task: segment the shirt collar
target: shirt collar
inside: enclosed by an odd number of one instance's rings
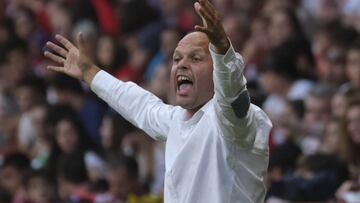
[[[201,107],[191,118],[187,120],[183,120],[185,124],[188,124],[189,125],[197,123],[200,119],[210,107],[212,102],[213,102],[213,99],[210,99],[207,103],[203,104],[205,105]],[[185,119],[185,115],[184,113],[184,117]]]
[[[199,109],[199,111],[195,113],[198,113],[200,110],[203,114],[204,113],[209,109],[212,102],[213,102],[213,98],[211,99],[208,101],[207,100],[207,104],[206,102],[203,107]]]

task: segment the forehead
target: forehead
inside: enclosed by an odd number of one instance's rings
[[[205,34],[201,32],[192,32],[181,39],[177,46],[175,50],[175,54],[177,52],[189,52],[198,50],[207,52],[208,51],[209,41],[206,35],[207,34]]]

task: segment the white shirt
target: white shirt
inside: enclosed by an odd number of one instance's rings
[[[92,90],[123,116],[135,125],[157,140],[166,141],[166,148],[165,161],[166,169],[164,191],[164,203],[208,203],[263,202],[266,193],[265,176],[268,164],[268,137],[272,124],[264,112],[258,107],[254,105],[246,105],[247,97],[244,101],[244,108],[238,110],[245,112],[243,117],[238,118],[231,104],[246,91],[246,81],[243,75],[244,64],[241,56],[235,53],[232,45],[225,55],[219,55],[210,50],[214,66],[214,81],[215,93],[214,97],[189,119],[185,120],[186,110],[178,106],[167,105],[155,96],[131,82],[123,82],[116,79],[104,71],[97,73],[91,84]]]

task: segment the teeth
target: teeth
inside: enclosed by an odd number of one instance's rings
[[[185,76],[178,76],[177,79],[178,81],[182,81],[186,80],[191,81],[189,77]]]

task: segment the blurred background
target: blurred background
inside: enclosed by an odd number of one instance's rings
[[[56,33],[73,40],[78,31],[84,32],[88,50],[94,62],[117,78],[126,81],[133,81],[158,96],[166,103],[173,104],[169,79],[173,51],[179,39],[201,22],[193,8],[194,0],[0,0],[0,203],[11,203],[92,202],[96,203],[123,202],[161,202],[164,177],[164,143],[154,142],[143,132],[130,124],[98,98],[82,83],[74,79],[46,70],[49,61],[43,57],[45,41],[53,40]],[[265,110],[275,125],[269,138],[270,158],[267,180],[268,193],[266,202],[297,202],[301,201],[324,202],[360,202],[360,0],[212,0],[220,15],[226,31],[236,51],[242,54],[247,64],[245,72],[252,102]]]

